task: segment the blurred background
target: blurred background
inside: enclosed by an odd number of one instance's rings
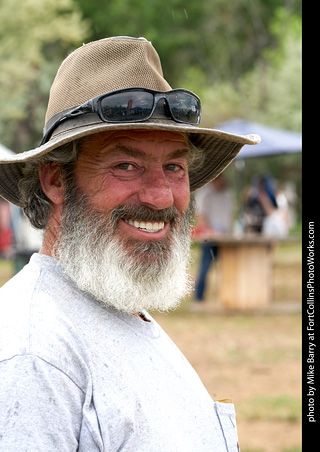
[[[197,93],[202,101],[202,126],[238,133],[260,133],[262,144],[244,149],[224,173],[223,192],[210,185],[196,195],[198,210],[193,232],[194,238],[191,272],[197,282],[195,292],[173,313],[154,316],[187,356],[200,375],[212,397],[216,399],[231,398],[236,404],[241,452],[297,452],[301,450],[301,213],[301,40],[301,0],[241,0],[233,2],[226,0],[152,0],[48,0],[0,0],[0,156],[35,148],[41,140],[45,113],[50,87],[61,61],[82,43],[110,36],[123,35],[148,38],[158,51],[166,78],[173,88],[183,87]],[[0,199],[0,286],[20,269],[39,246],[42,237],[27,225],[20,211]],[[255,298],[248,305],[241,299],[240,292],[245,294],[242,298]],[[224,210],[224,219],[214,214]],[[263,289],[253,287],[256,280]]]

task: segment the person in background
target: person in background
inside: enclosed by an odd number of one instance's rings
[[[14,265],[14,273],[18,273],[29,261],[32,255],[40,250],[42,243],[42,233],[40,230],[33,227],[28,219],[21,209],[15,205],[11,204],[11,208],[12,226],[14,238],[14,244],[12,257]]]
[[[218,245],[209,242],[222,235],[231,234],[234,215],[234,198],[231,190],[224,175],[221,174],[209,184],[206,194],[199,200],[196,217],[197,223],[198,239],[201,240],[201,253],[198,274],[196,279],[195,288],[194,301],[197,303],[204,301],[207,284],[207,277],[212,264],[218,257]]]
[[[10,257],[12,253],[13,241],[13,233],[11,221],[11,216],[10,207],[9,203],[0,197],[0,256],[6,257]]]
[[[266,237],[283,238],[287,236],[289,232],[289,214],[288,203],[285,194],[281,191],[277,189],[274,179],[269,176],[259,176],[254,179],[245,201],[244,216],[245,232],[249,232],[259,233]]]

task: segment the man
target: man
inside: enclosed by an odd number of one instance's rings
[[[207,276],[211,266],[212,262],[218,258],[218,246],[206,241],[222,235],[231,234],[234,210],[234,202],[232,193],[228,185],[223,173],[218,176],[209,184],[203,190],[207,190],[203,196],[200,189],[196,194],[197,210],[197,226],[204,241],[201,246],[201,255],[199,269],[195,287],[195,303],[202,303],[205,298]]]
[[[256,136],[241,137],[198,127],[200,116],[200,102],[196,95],[185,90],[173,90],[163,77],[159,58],[151,43],[142,38],[116,37],[89,43],[76,50],[63,62],[52,85],[46,118],[45,134],[40,147],[0,162],[0,193],[6,199],[22,207],[33,225],[44,230],[43,246],[27,266],[0,290],[1,379],[0,451],[143,451],[147,452],[206,451],[237,451],[237,440],[233,405],[212,401],[193,369],[146,310],[167,310],[174,307],[189,289],[190,283],[187,275],[190,220],[193,211],[190,193],[215,177],[227,166],[245,143],[254,144],[260,139]]]

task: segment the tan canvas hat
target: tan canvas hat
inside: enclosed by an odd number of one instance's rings
[[[172,89],[164,78],[159,57],[151,43],[144,38],[114,37],[91,42],[77,49],[63,61],[52,84],[45,121],[44,133],[65,112],[101,94],[124,88],[139,87],[162,92]],[[256,144],[260,142],[259,135],[235,135],[190,124],[176,122],[166,114],[154,115],[145,122],[103,122],[96,113],[92,112],[67,119],[55,128],[49,140],[35,149],[7,157],[0,157],[0,195],[12,203],[22,207],[18,186],[24,163],[45,154],[70,141],[102,131],[122,129],[143,130],[162,130],[184,132],[188,135],[192,143],[204,153],[203,165],[195,171],[190,171],[190,187],[193,191],[209,182],[227,167],[245,144]]]

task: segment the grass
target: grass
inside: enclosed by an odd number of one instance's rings
[[[273,302],[301,302],[302,284],[302,247],[301,243],[291,242],[287,242],[278,245],[274,247],[273,252],[272,279],[271,283],[272,297]],[[219,263],[215,266],[211,266],[211,278],[208,282],[207,293],[207,300],[212,301],[217,300],[218,294],[219,270]],[[199,244],[193,244],[193,263],[191,269],[192,276],[196,276],[198,268],[198,264],[200,253],[200,248]]]
[[[239,439],[242,452],[297,452],[301,450],[301,313],[286,314],[254,315],[250,314],[228,315],[221,313],[200,313],[196,314],[181,309],[169,314],[156,314],[156,319],[186,356],[199,375],[212,398],[216,400],[227,398],[232,399],[236,408]]]
[[[176,311],[168,315],[160,314],[155,317],[189,360],[200,376],[211,396],[215,399],[232,398],[236,408],[240,447],[242,452],[301,452],[301,380],[301,310],[286,310],[260,314],[256,313],[227,314],[219,311],[194,313],[189,310],[193,297],[189,297]],[[277,306],[290,305],[301,306],[302,298],[301,268],[302,264],[301,243],[285,243],[274,248],[272,274],[272,305]],[[217,301],[218,292],[217,285],[219,280],[217,268],[212,268],[208,284],[207,303],[214,305]],[[194,260],[191,274],[196,275],[200,249],[194,244],[193,251]]]
[[[274,251],[273,278],[273,297],[274,301],[301,301],[302,285],[302,243],[285,243],[280,246],[276,247]]]
[[[237,409],[238,416],[247,421],[256,420],[261,420],[285,422],[297,422],[301,420],[301,412],[302,408],[301,397],[284,394],[273,396],[259,396],[247,399],[243,402],[238,404]]]
[[[0,259],[0,288],[13,274],[13,264],[12,262],[8,260]]]

